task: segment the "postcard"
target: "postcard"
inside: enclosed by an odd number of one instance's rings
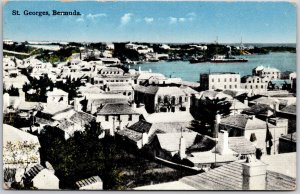
[[[213,190],[217,191],[232,190],[264,190],[291,191],[296,189],[296,32],[296,4],[292,2],[184,1],[11,1],[4,2],[3,10],[3,189],[12,190],[161,190]]]

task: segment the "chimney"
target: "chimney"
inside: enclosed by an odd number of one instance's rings
[[[275,101],[274,105],[274,109],[275,111],[279,111],[279,103],[276,103]]]
[[[112,121],[113,119],[113,123],[111,124],[113,124],[111,128],[110,127],[109,132],[110,136],[114,136],[115,134],[114,135],[115,129],[115,123],[116,125],[115,121],[116,119],[113,115]]]
[[[242,168],[243,172],[242,173],[243,179],[242,190],[266,190],[266,174],[267,164],[266,164],[252,156],[251,156],[247,158],[246,162],[242,163]]]
[[[219,126],[221,119],[221,115],[217,113],[215,117],[215,124],[214,128],[215,126],[214,131],[215,129],[214,134],[214,138],[217,138],[217,135],[219,130]]]
[[[123,123],[121,119],[119,122],[119,130],[123,130]]]
[[[183,135],[181,135],[179,145],[179,155],[181,160],[185,158],[186,156],[186,148],[185,137],[184,139]]]
[[[216,151],[221,155],[223,155],[229,151],[228,140],[228,132],[223,130],[221,130],[218,134],[218,142],[216,146]]]
[[[80,103],[81,100],[84,100],[80,98],[74,98],[74,107],[75,111],[81,112],[82,110],[82,105]]]
[[[25,92],[23,92],[22,88],[19,88],[18,90],[19,94],[19,98],[21,102],[25,102]]]
[[[247,96],[244,100],[244,103],[247,107],[248,105],[248,98]]]
[[[148,142],[148,137],[146,132],[143,132],[142,137],[142,146],[146,145]]]
[[[8,93],[4,93],[3,96],[3,111],[6,111],[7,107],[10,106],[10,99],[9,101],[10,97]]]

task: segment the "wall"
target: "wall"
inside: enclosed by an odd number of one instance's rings
[[[118,121],[116,116],[112,115],[109,115],[108,117],[108,121],[105,120],[105,115],[97,115],[96,121],[101,123],[101,125],[103,128],[104,129],[113,129],[113,119],[115,116],[115,130],[120,127],[120,122]],[[122,122],[121,124],[123,128],[128,125],[129,126],[139,121],[139,115],[135,114],[133,115],[132,116],[132,121],[130,121],[128,120],[129,116],[127,115],[120,115],[120,119]]]

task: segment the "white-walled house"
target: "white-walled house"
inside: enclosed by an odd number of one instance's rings
[[[124,127],[132,124],[137,122],[139,119],[140,114],[136,112],[134,106],[130,106],[129,104],[121,103],[116,103],[112,104],[106,104],[97,112],[97,116],[96,120],[101,126],[104,130],[109,130],[109,134],[113,136],[115,131],[119,130],[123,130]]]
[[[54,171],[43,167],[42,165],[38,164],[29,169],[27,172],[25,172],[23,179],[24,185],[31,186],[40,190],[58,190],[59,188],[59,179],[54,175]]]
[[[56,106],[58,105],[62,105],[67,106],[68,104],[68,93],[60,89],[54,88],[53,87],[53,91],[48,91],[47,94],[47,104],[55,104]]]

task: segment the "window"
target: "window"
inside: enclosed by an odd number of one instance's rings
[[[248,81],[248,83],[251,83],[251,81]]]
[[[232,82],[232,78],[230,78],[229,81]]]
[[[109,121],[109,116],[107,115],[105,115],[105,121]]]
[[[237,78],[235,78],[235,82],[237,82]]]
[[[226,85],[224,85],[224,89],[226,89]]]
[[[179,99],[179,103],[182,103],[182,97],[180,95]],[[187,101],[187,100],[186,99],[186,101]]]
[[[263,89],[263,85],[261,85],[262,90]]]
[[[117,118],[118,121],[122,120],[120,119],[120,115],[118,115]]]
[[[237,85],[235,85],[236,90],[237,89]]]
[[[161,101],[161,97],[159,95],[158,97],[158,103],[162,102]]]
[[[230,84],[229,86],[230,90],[232,87]]]
[[[218,78],[218,82],[220,82],[220,78]]]
[[[175,105],[175,103],[176,99],[173,95],[171,99],[171,104],[174,105]]]
[[[256,85],[256,89],[258,89],[258,85]]]
[[[214,82],[214,78],[212,78],[212,82]]]
[[[257,83],[259,83],[260,82],[258,77],[257,79]]]
[[[132,115],[128,115],[128,121],[132,121]]]
[[[226,80],[228,79],[224,78],[224,82],[228,81]]]
[[[252,85],[250,85],[250,89],[252,89]]]
[[[245,89],[247,89],[247,85],[245,85]]]

